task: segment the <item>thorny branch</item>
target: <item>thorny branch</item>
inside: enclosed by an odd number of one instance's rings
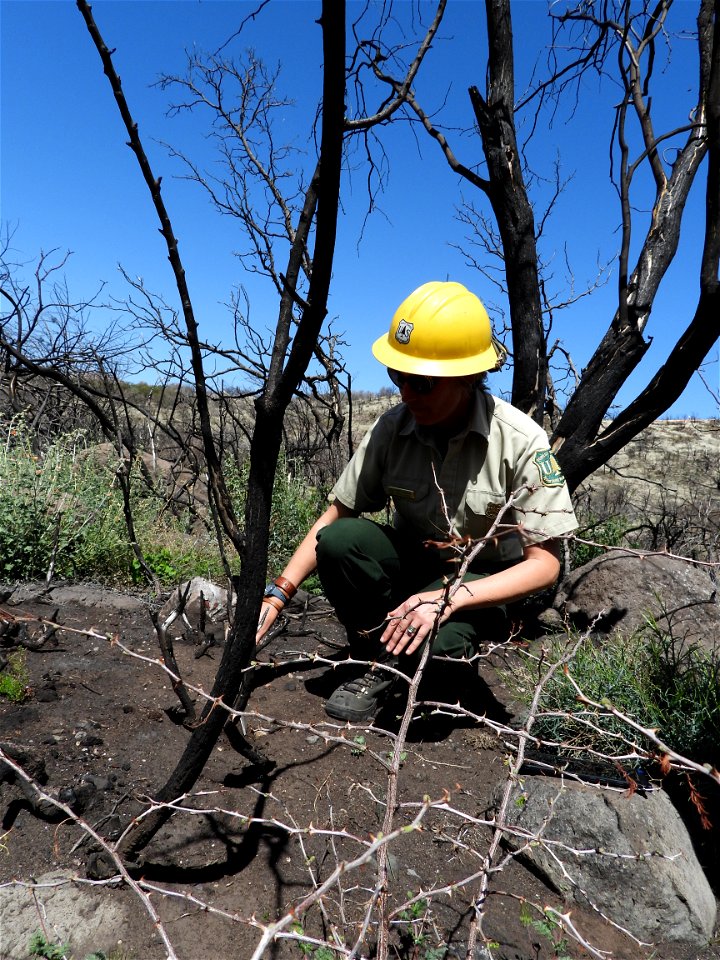
[[[335,865],[325,877],[313,876],[310,892],[272,924],[218,908],[192,894],[181,894],[160,885],[132,878],[122,866],[116,845],[99,838],[101,847],[112,856],[120,875],[142,899],[149,894],[181,898],[227,920],[257,929],[259,936],[252,958],[261,958],[278,939],[289,939],[314,947],[328,945],[340,956],[357,957],[367,936],[374,933],[378,939],[378,956],[389,956],[389,935],[401,913],[421,901],[430,902],[474,886],[474,912],[469,949],[484,936],[483,926],[490,897],[507,895],[497,888],[497,879],[517,853],[500,855],[501,840],[510,834],[520,840],[520,848],[539,843],[554,857],[568,852],[573,856],[635,857],[611,851],[575,848],[512,825],[507,816],[528,744],[538,744],[533,728],[540,711],[541,692],[553,676],[570,662],[581,636],[556,663],[540,664],[531,706],[524,724],[517,729],[449,704],[426,702],[422,705],[459,717],[466,717],[494,732],[509,748],[505,786],[494,816],[479,817],[451,801],[450,793],[434,800],[399,800],[398,783],[403,765],[413,763],[406,738],[416,699],[418,683],[429,659],[429,646],[409,687],[407,708],[397,734],[372,726],[363,729],[392,743],[391,756],[364,745],[361,752],[378,763],[388,778],[386,796],[375,798],[384,810],[381,832],[369,839],[333,825],[304,825],[287,809],[284,817],[257,817],[229,807],[206,805],[212,793],[187,794],[161,805],[149,800],[138,820],[150,815],[160,806],[178,816],[206,816],[212,813],[236,820],[242,829],[254,824],[270,826],[305,843],[323,841],[334,851]],[[442,816],[444,825],[437,834],[478,860],[478,868],[457,881],[422,891],[399,905],[389,906],[388,852],[410,832],[424,832],[429,815]],[[367,892],[362,931],[351,947],[343,940],[342,927],[330,926],[341,936],[323,940],[295,926],[313,908],[330,911],[330,892],[343,899],[343,889],[359,867],[377,860],[376,882]],[[358,750],[351,725],[292,722],[250,710],[236,711],[201,688],[187,684],[187,689],[195,696],[232,716],[275,730],[286,729],[319,737],[323,743]],[[579,702],[611,713],[651,745],[648,749],[633,743],[633,757],[649,758],[666,748],[655,734],[624,714],[589,699],[577,688]],[[109,643],[124,656],[135,658],[175,679],[173,673],[161,660],[136,653],[116,638],[91,630],[72,629],[42,620],[43,624]],[[595,957],[602,958],[605,953],[587,939],[565,912],[550,908],[560,927]],[[487,847],[464,843],[452,828],[453,822],[491,831]],[[718,779],[718,773],[666,750],[670,765]],[[85,831],[84,821],[43,789],[39,794]],[[297,658],[297,664],[333,665],[335,661],[319,655]],[[344,859],[337,844],[350,843],[359,846],[359,853]],[[4,752],[0,754],[15,775],[30,779]],[[168,957],[177,956],[168,941]],[[87,833],[97,840],[97,833],[87,827]],[[256,663],[247,668],[250,672],[262,664]],[[447,594],[454,588],[449,582]],[[537,905],[544,912],[549,907]]]
[[[12,770],[13,774],[35,790],[44,803],[49,805],[65,815],[66,819],[76,825],[96,842],[111,859],[117,869],[117,877],[121,878],[139,898],[153,925],[160,935],[167,951],[167,960],[179,960],[164,926],[148,895],[144,892],[140,884],[131,877],[113,845],[109,843],[67,805],[44,791],[19,765],[0,748],[0,762]],[[42,889],[44,885],[13,880],[11,884],[18,884],[36,889]],[[75,877],[74,882],[87,883],[91,882]],[[0,884],[1,887],[8,884]]]

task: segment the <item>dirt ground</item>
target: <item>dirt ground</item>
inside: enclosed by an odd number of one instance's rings
[[[295,617],[261,654],[269,681],[254,691],[249,705],[248,740],[275,762],[269,773],[252,766],[222,737],[191,797],[146,850],[141,880],[158,888],[150,897],[179,960],[243,960],[254,954],[264,924],[281,916],[327,879],[338,864],[358,856],[383,822],[386,761],[403,703],[401,693],[382,711],[373,730],[332,724],[322,710],[323,698],[341,681],[343,668],[309,662],[291,667],[285,663],[312,652],[337,661],[344,657],[342,629],[322,605]],[[156,662],[158,651],[145,601],[94,586],[18,589],[4,606],[15,614],[57,618],[65,626],[110,635],[147,660],[130,657],[114,642],[67,631],[26,657],[32,693],[22,704],[0,704],[0,740],[22,745],[44,760],[48,790],[64,799],[98,832],[111,840],[142,807],[139,801],[165,782],[187,742],[188,732],[175,717],[177,701],[167,676]],[[400,775],[398,824],[410,822],[425,796],[466,812],[464,821],[432,810],[425,818],[422,831],[408,832],[390,846],[390,906],[478,873],[492,833],[467,817],[485,818],[505,774],[507,750],[491,733],[474,723],[429,716],[418,720],[412,728]],[[75,822],[38,817],[14,783],[0,783],[0,885],[48,875],[84,878],[90,843]],[[515,859],[492,881],[483,933],[498,946],[477,956],[514,960],[590,957],[586,950],[529,921],[521,899],[566,910],[564,902]],[[472,881],[399,913],[393,926],[392,955],[409,960],[463,957],[477,884]],[[121,908],[116,920],[91,936],[79,921],[71,932],[72,957],[81,960],[94,948],[126,960],[158,960],[169,955],[145,903],[125,883],[90,890],[98,903],[110,900]],[[349,945],[358,935],[376,875],[372,859],[344,876],[304,918],[304,931],[322,940],[331,939],[334,927]],[[718,946],[689,950],[671,944],[644,950],[603,922],[595,913],[572,904],[572,920],[588,941],[622,959],[709,960],[720,957]],[[426,689],[427,699],[461,700],[477,712],[501,719],[507,716],[493,678],[463,665],[451,668]],[[174,646],[182,674],[189,683],[209,690],[222,653],[219,645],[205,650],[179,639]],[[266,957],[330,959],[332,952],[288,938],[267,948]],[[0,905],[0,958],[21,956],[19,944],[7,942]],[[37,929],[43,929],[43,889],[36,892]],[[371,956],[375,935],[371,925],[359,956]]]

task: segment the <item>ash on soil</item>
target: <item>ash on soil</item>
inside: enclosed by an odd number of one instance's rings
[[[296,609],[287,626],[262,652],[264,683],[252,692],[245,729],[250,743],[274,761],[271,769],[254,768],[222,737],[186,805],[191,812],[177,814],[145,850],[142,879],[168,892],[150,898],[181,960],[225,960],[252,955],[260,937],[260,927],[298,904],[342,862],[356,857],[382,824],[387,760],[404,702],[399,693],[379,715],[374,728],[351,728],[328,721],[322,700],[344,678],[344,633],[325,604],[313,602]],[[22,744],[44,763],[48,789],[71,799],[82,818],[111,841],[173,770],[190,736],[177,718],[178,701],[162,668],[146,600],[86,585],[17,590],[5,606],[15,615],[47,618],[59,607],[58,620],[65,628],[51,645],[26,654],[32,692],[24,703],[0,705],[0,740]],[[390,905],[397,906],[409,895],[450,884],[480,871],[491,830],[470,818],[484,819],[506,771],[507,748],[479,723],[429,714],[413,723],[400,775],[398,823],[410,822],[426,796],[467,812],[467,820],[429,813],[422,832],[409,832],[390,848]],[[75,823],[39,818],[14,783],[0,784],[0,812],[5,852],[0,851],[0,884],[47,875],[84,878],[90,843]],[[487,906],[484,934],[501,945],[492,955],[498,960],[543,960],[557,955],[557,945],[522,919],[521,898],[566,909],[556,895],[513,859],[496,879]],[[77,919],[70,917],[73,955],[79,959],[92,950],[117,950],[124,960],[159,960],[168,954],[140,896],[123,884],[89,891],[118,905],[117,927],[94,933],[90,943]],[[433,911],[414,925],[420,946],[400,916],[393,946],[397,958],[422,957],[443,941],[451,944],[447,956],[462,956],[478,884],[471,882],[433,900]],[[471,711],[503,720],[507,715],[494,674],[461,664],[436,669],[424,688],[428,700],[460,701]],[[334,889],[325,899],[325,916],[316,906],[303,920],[306,931],[325,940],[344,915],[347,937],[358,931],[375,877],[373,860],[346,877],[342,902]],[[592,912],[572,906],[573,921],[589,940],[627,960],[646,957],[703,960],[720,957],[713,947],[684,952],[676,946],[645,952]],[[204,650],[178,637],[174,648],[185,682],[209,691],[223,650],[218,643]],[[301,956],[298,943],[285,940],[268,952],[277,960]],[[10,917],[0,909],[0,952],[20,949],[2,939]],[[34,894],[40,930],[44,890]],[[579,959],[590,955],[573,945],[569,955]],[[331,840],[322,830],[344,831]]]

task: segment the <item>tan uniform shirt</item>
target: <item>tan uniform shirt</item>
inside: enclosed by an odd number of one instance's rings
[[[484,562],[505,563],[522,559],[524,545],[570,533],[578,527],[567,486],[549,446],[547,435],[533,420],[506,402],[478,390],[468,428],[451,440],[443,457],[429,429],[418,426],[404,403],[394,407],[375,422],[332,490],[332,496],[351,509],[362,513],[380,511],[390,499],[394,509],[394,526],[419,542],[448,540],[457,537],[478,540],[492,533],[477,559]]]

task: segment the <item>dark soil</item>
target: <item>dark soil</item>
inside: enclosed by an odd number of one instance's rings
[[[373,729],[344,728],[324,715],[323,699],[341,680],[347,667],[296,661],[309,653],[340,662],[345,656],[343,632],[328,610],[319,605],[296,613],[262,653],[264,681],[252,694],[246,728],[249,742],[274,762],[270,770],[251,765],[223,736],[186,806],[191,812],[177,813],[146,849],[141,879],[162,889],[151,898],[180,960],[242,960],[253,955],[264,925],[296,906],[341,863],[357,857],[382,823],[387,782],[384,766],[404,703],[400,692],[382,712]],[[177,700],[162,668],[146,604],[139,598],[86,586],[16,591],[4,606],[14,614],[49,618],[59,607],[59,623],[107,637],[63,631],[39,650],[26,652],[31,691],[25,702],[0,704],[0,740],[21,745],[45,764],[47,791],[65,798],[86,822],[110,839],[142,808],[142,800],[163,784],[178,761],[189,734],[177,717]],[[477,723],[428,715],[414,722],[400,775],[398,825],[411,821],[426,795],[482,820],[506,774],[507,747]],[[444,887],[479,873],[491,835],[490,828],[434,810],[425,817],[422,832],[409,832],[391,846],[389,906],[393,910],[409,895]],[[0,784],[0,814],[7,853],[0,852],[0,882],[31,879],[54,870],[82,878],[93,847],[74,821],[39,817],[15,783]],[[518,960],[591,956],[571,941],[565,951],[528,921],[521,900],[568,909],[559,898],[513,858],[492,880],[483,933],[498,944],[491,957]],[[471,881],[395,918],[391,955],[400,958],[463,957],[478,881]],[[302,920],[305,932],[329,941],[335,927],[343,943],[355,942],[376,880],[374,859],[342,877],[342,897],[336,885]],[[492,673],[463,664],[437,669],[424,691],[428,699],[459,700],[474,711],[500,720],[508,717]],[[130,919],[121,929],[107,931],[103,950],[123,942],[116,954],[126,960],[154,960],[168,956],[145,905],[127,885],[102,886],[103,896],[121,901]],[[572,920],[588,941],[618,957],[707,960],[720,957],[718,947],[689,950],[671,944],[644,951],[589,911],[572,904]],[[222,647],[203,649],[178,637],[174,650],[187,683],[210,690]],[[267,957],[327,959],[322,950],[285,940],[267,948]],[[372,956],[375,932],[372,922],[358,956]],[[141,657],[128,656],[112,636]],[[3,952],[3,926],[0,914],[0,957]]]

